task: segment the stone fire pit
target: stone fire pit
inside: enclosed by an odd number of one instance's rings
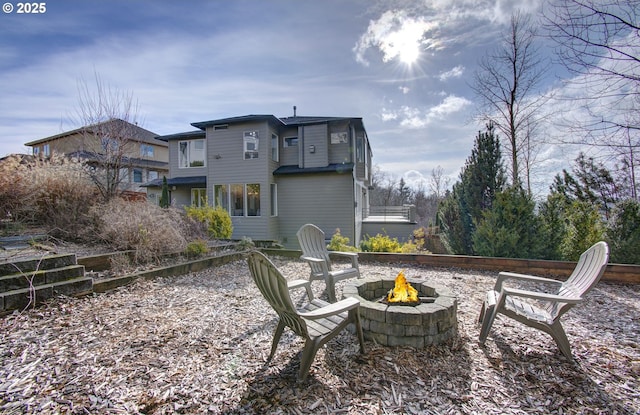
[[[379,302],[395,284],[394,278],[364,278],[349,280],[343,289],[343,297],[356,297],[360,302],[360,313],[364,335],[369,340],[388,346],[408,346],[420,348],[431,345],[438,345],[450,339],[457,337],[457,299],[448,288],[431,285],[424,281],[408,279],[409,283],[418,290],[419,297],[432,297],[428,301],[417,305],[389,305]]]

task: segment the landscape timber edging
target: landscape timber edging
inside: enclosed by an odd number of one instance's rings
[[[210,267],[222,265],[231,262],[242,259],[244,253],[235,253],[227,254],[184,262],[177,263],[177,264],[138,272],[122,276],[98,280],[94,280],[93,287],[93,292],[98,293],[103,293],[121,286],[127,285],[139,279],[153,279],[159,277],[167,277],[188,274],[186,273],[197,272]]]
[[[486,271],[493,271],[497,273],[503,271],[516,272],[535,275],[567,278],[576,266],[576,262],[568,261],[540,260],[456,255],[432,254],[412,254],[390,253],[358,252],[359,262],[401,263],[411,265]],[[640,265],[624,264],[615,264],[609,263],[602,278],[602,281],[617,283],[634,284],[640,284]],[[294,258],[298,258],[303,254],[298,250],[270,249],[261,249],[266,255],[276,255]]]

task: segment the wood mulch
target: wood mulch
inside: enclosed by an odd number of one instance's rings
[[[484,291],[492,287],[495,274],[445,269],[403,267],[399,264],[361,263],[363,275],[395,275],[404,268],[408,278],[417,277],[451,288],[458,296],[459,338],[449,344],[422,349],[385,347],[366,341],[367,352],[360,356],[355,336],[346,331],[319,350],[306,382],[296,383],[302,341],[286,330],[272,363],[266,362],[277,317],[255,288],[245,263],[240,261],[189,275],[138,282],[108,293],[79,298],[58,298],[44,306],[0,317],[0,412],[4,414],[40,413],[99,414],[121,413],[136,414],[204,413],[224,414],[640,414],[639,287],[600,283],[583,303],[571,310],[563,319],[576,362],[565,360],[549,336],[499,316],[484,348],[477,344],[479,329],[476,322]],[[287,278],[306,277],[308,266],[297,260],[272,257]],[[322,295],[322,282],[314,282],[315,294]],[[345,282],[339,282],[339,294]]]

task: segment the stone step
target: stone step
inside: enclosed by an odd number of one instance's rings
[[[77,264],[77,259],[76,254],[62,254],[60,255],[52,255],[39,258],[35,258],[11,262],[0,263],[0,276],[12,275],[18,273],[30,273],[39,270],[44,270],[67,267],[68,266]]]
[[[88,277],[82,277],[64,281],[34,286],[33,289],[29,288],[24,288],[13,290],[0,294],[0,312],[6,312],[23,309],[29,306],[39,305],[54,297],[59,295],[72,296],[79,296],[89,294],[93,291],[93,279]],[[30,300],[34,295],[35,301]]]
[[[64,267],[46,270],[42,269],[35,271],[23,273],[17,273],[0,277],[0,293],[39,285],[55,283],[78,278],[85,276],[85,268],[81,265],[70,265]]]

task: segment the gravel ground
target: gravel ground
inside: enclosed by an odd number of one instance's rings
[[[273,361],[266,363],[277,318],[251,280],[246,264],[240,261],[193,274],[139,282],[107,293],[80,298],[59,298],[46,305],[0,318],[3,336],[0,345],[0,411],[4,414],[40,413],[99,414],[117,413],[148,414],[188,413],[243,414],[640,414],[640,325],[638,321],[640,287],[600,283],[584,302],[569,312],[563,320],[576,362],[565,360],[549,336],[498,316],[485,347],[479,347],[476,321],[484,292],[492,287],[496,274],[372,263],[360,264],[363,275],[395,275],[404,268],[408,278],[420,278],[451,288],[458,296],[459,338],[447,344],[423,349],[383,347],[368,341],[366,354],[360,356],[356,338],[346,331],[319,350],[306,382],[295,382],[303,342],[286,330]],[[308,265],[296,260],[272,257],[287,279],[307,277]],[[314,292],[322,297],[322,282],[313,282]],[[338,283],[338,298],[346,281]]]

